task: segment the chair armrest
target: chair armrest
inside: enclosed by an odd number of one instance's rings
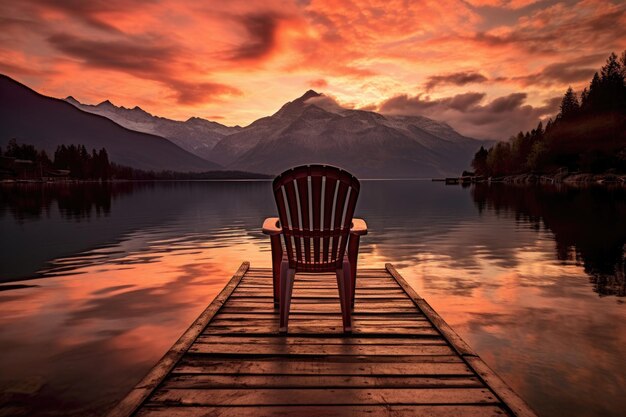
[[[279,217],[271,217],[266,219],[263,223],[262,230],[263,234],[269,235],[271,236],[275,235],[279,235],[282,231],[282,227],[280,226]]]
[[[350,230],[350,234],[359,236],[362,235],[366,235],[368,231],[366,222],[363,219],[353,218],[352,223]]]

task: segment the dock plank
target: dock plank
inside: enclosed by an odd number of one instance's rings
[[[370,417],[374,416],[389,417],[414,417],[418,416],[439,417],[501,417],[508,414],[499,406],[451,405],[421,406],[395,406],[385,405],[355,406],[311,406],[306,408],[297,406],[262,407],[254,406],[224,407],[183,407],[159,406],[153,407],[148,405],[136,415],[143,417],[207,417],[211,416],[228,417],[289,417],[306,415],[320,417]]]
[[[484,362],[410,286],[392,265],[387,264],[384,269],[360,269],[358,273],[352,335],[343,333],[336,279],[334,274],[298,274],[295,280],[288,335],[278,334],[278,313],[273,304],[272,271],[266,268],[251,268],[245,262],[224,289],[199,318],[145,378],[108,415],[112,417],[131,416],[256,416],[416,416],[535,416],[534,412]]]
[[[498,403],[496,397],[487,388],[401,388],[387,389],[359,388],[319,389],[315,388],[305,389],[283,388],[279,389],[241,389],[237,390],[227,389],[160,389],[149,399],[152,405],[158,402],[170,405],[176,404],[190,406],[247,405],[353,405],[361,404],[418,405],[447,403],[460,404],[489,404]]]

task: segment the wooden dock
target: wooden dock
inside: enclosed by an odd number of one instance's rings
[[[295,281],[288,336],[278,334],[278,313],[273,309],[271,269],[249,269],[249,263],[243,263],[230,282],[170,350],[137,386],[109,413],[109,417],[146,416],[172,417],[185,416],[254,417],[271,416],[430,416],[535,416],[534,412],[504,383],[406,282],[389,263],[385,269],[359,269],[352,335],[343,335],[336,279],[332,274],[298,274]]]

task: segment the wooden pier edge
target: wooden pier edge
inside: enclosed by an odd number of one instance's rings
[[[515,416],[522,417],[538,417],[528,404],[499,377],[442,318],[406,281],[399,273],[391,263],[386,263],[385,268],[393,277],[415,304],[424,314],[431,323],[448,341],[452,347],[461,357],[468,367],[474,371],[492,391],[510,410]]]
[[[178,340],[137,385],[107,414],[107,417],[126,417],[131,416],[157,387],[163,380],[189,348],[222,306],[228,299],[248,270],[250,266],[250,262],[243,262],[239,268],[228,283],[209,305]]]

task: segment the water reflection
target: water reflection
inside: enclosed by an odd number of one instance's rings
[[[139,186],[145,186],[150,183],[119,183],[114,185],[109,183],[49,183],[45,184],[31,183],[2,184],[0,196],[0,205],[4,210],[0,211],[0,215],[6,215],[10,213],[17,222],[22,222],[39,218],[43,215],[49,217],[52,204],[56,204],[61,215],[79,220],[88,218],[92,215],[106,215],[110,213],[112,199],[131,192]]]
[[[480,212],[491,208],[498,216],[503,212],[513,212],[517,221],[538,230],[543,226],[552,232],[556,244],[555,251],[557,259],[584,265],[584,269],[594,286],[594,291],[601,295],[616,295],[622,297],[626,294],[625,272],[626,218],[626,190],[622,187],[589,187],[585,188],[548,185],[537,187],[530,187],[501,184],[490,185],[478,183],[470,192]]]
[[[270,265],[269,241],[259,231],[262,218],[276,214],[269,182],[175,182],[167,183],[74,184],[58,187],[31,185],[0,185],[0,356],[0,407],[10,415],[99,415],[126,393],[177,339],[219,291],[243,259],[263,268]],[[624,191],[607,189],[565,190],[545,188],[463,188],[422,181],[365,181],[356,214],[367,219],[371,233],[362,241],[360,266],[380,267],[391,260],[409,281],[497,372],[501,374],[541,415],[619,415],[626,404],[619,388],[626,385],[626,362],[622,352],[626,339],[623,268],[625,235]]]

